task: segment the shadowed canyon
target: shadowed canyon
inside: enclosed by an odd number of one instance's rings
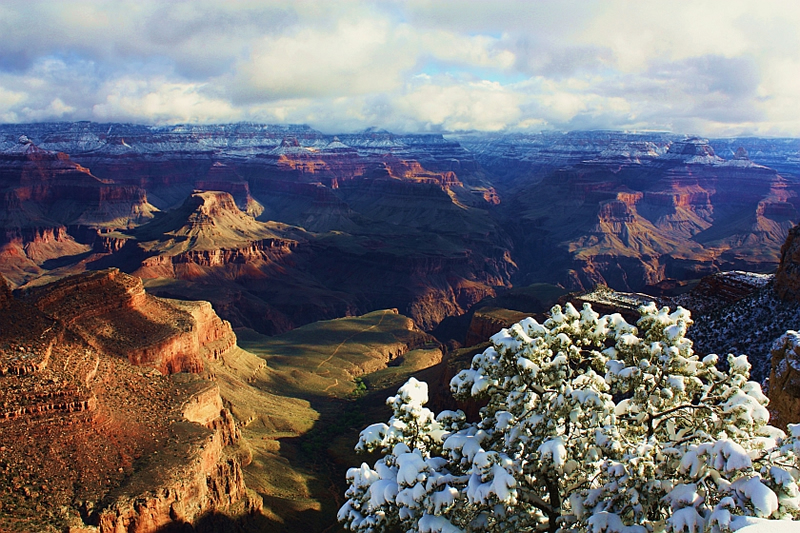
[[[0,531],[136,532],[175,531],[335,531],[345,468],[358,462],[351,450],[363,425],[386,417],[385,396],[410,375],[424,375],[433,385],[432,402],[445,409],[448,380],[494,333],[528,315],[542,316],[554,303],[582,298],[603,312],[632,313],[642,301],[683,305],[701,317],[773,290],[772,271],[777,298],[797,299],[796,225],[800,220],[800,139],[708,139],[665,133],[580,132],[529,134],[398,134],[376,129],[330,136],[305,126],[251,124],[151,126],[78,122],[0,125],[0,482]],[[761,380],[770,375],[768,347],[757,370]],[[776,405],[796,405],[795,396],[776,399]],[[701,332],[697,346],[716,340]],[[795,357],[788,347],[772,357]]]

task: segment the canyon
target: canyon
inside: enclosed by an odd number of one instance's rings
[[[779,250],[790,227],[798,220],[798,144],[797,140],[730,139],[707,140],[667,133],[583,132],[528,134],[395,134],[380,129],[330,136],[306,126],[254,124],[151,126],[83,122],[0,125],[0,179],[7,209],[3,221],[2,272],[16,287],[43,278],[110,266],[174,282],[148,284],[157,293],[211,300],[226,320],[273,335],[312,321],[396,306],[428,331],[448,316],[461,315],[480,300],[516,286],[545,281],[573,289],[589,289],[599,283],[621,290],[655,290],[659,283],[695,279],[720,270],[774,271]],[[282,281],[244,288],[249,255],[265,256],[262,240],[252,235],[212,257],[206,250],[160,253],[156,246],[142,254],[143,239],[160,239],[158,228],[199,223],[187,203],[197,190],[230,193],[235,209],[285,232],[287,250],[271,249],[270,267],[256,266],[260,279]],[[90,206],[66,208],[69,198],[53,186],[63,181],[80,184]],[[212,262],[216,280],[234,283],[223,291],[207,283]],[[289,297],[277,287],[295,285]],[[39,192],[31,197],[33,175]],[[138,226],[149,235],[132,236]]]
[[[0,486],[10,489],[0,500],[0,529],[85,532],[132,531],[142,533],[184,526],[197,530],[324,530],[332,524],[346,465],[358,464],[351,449],[363,424],[386,417],[384,398],[412,373],[430,381],[435,409],[459,407],[474,415],[480,405],[446,405],[447,381],[493,333],[531,314],[541,318],[555,302],[587,301],[601,312],[620,312],[633,321],[642,301],[685,306],[718,328],[727,313],[774,289],[769,272],[775,271],[774,298],[798,299],[796,223],[800,220],[800,141],[789,139],[703,139],[675,134],[622,132],[397,134],[377,129],[331,136],[305,126],[252,124],[151,126],[81,122],[0,125],[0,407]],[[795,347],[788,340],[773,360],[774,404],[784,411],[796,405]],[[755,354],[759,379],[770,376],[769,351],[759,344]],[[720,340],[709,328],[698,330],[698,353]],[[746,343],[762,334],[750,332],[727,342]]]
[[[320,514],[319,521],[328,521],[331,510],[320,511],[327,485],[321,488],[308,461],[298,460],[297,441],[319,422],[335,420],[351,400],[357,378],[369,381],[371,387],[395,386],[411,373],[436,365],[443,358],[438,342],[393,309],[296,328],[289,336],[265,337],[252,330],[242,330],[243,344],[255,351],[242,349],[230,323],[219,318],[208,302],[165,299],[148,294],[139,278],[112,268],[79,274],[13,293],[0,277],[0,407],[0,529],[16,531],[127,532],[143,533],[192,527],[195,532],[234,527],[249,530],[288,530],[308,521],[308,513]],[[327,443],[319,452],[327,456]]]
[[[153,281],[147,284],[157,294],[210,300],[226,320],[273,335],[313,321],[363,313],[386,307],[397,307],[428,330],[448,316],[464,313],[471,305],[509,285],[516,266],[509,254],[510,243],[488,212],[499,200],[463,147],[436,135],[400,136],[378,131],[332,139],[306,127],[242,125],[153,129],[139,126],[78,123],[19,126],[27,132],[11,140],[6,129],[0,135],[0,159],[6,158],[3,190],[19,195],[19,184],[34,152],[47,161],[68,161],[96,173],[106,186],[140,194],[126,206],[129,218],[110,220],[38,216],[49,208],[36,198],[27,211],[4,221],[6,237],[0,247],[3,274],[16,286],[86,270],[115,266]],[[243,214],[284,236],[265,247],[266,240],[245,229],[224,229]],[[204,246],[193,235],[212,223],[223,235],[206,235]],[[208,216],[196,213],[199,201],[225,206]],[[208,190],[229,194],[233,202],[198,196],[194,192]],[[160,246],[142,244],[159,241],[163,232],[176,234]],[[59,166],[53,163],[49,180],[58,181]],[[50,255],[36,254],[38,249],[52,249]],[[178,254],[178,240],[187,248]],[[211,251],[210,241],[223,251]]]
[[[223,405],[219,386],[202,375],[202,368],[234,347],[235,337],[229,325],[216,317],[208,304],[170,302],[147,295],[140,280],[113,269],[63,279],[51,286],[37,288],[18,297],[10,294],[4,279],[0,284],[4,296],[0,313],[0,384],[2,437],[0,483],[5,488],[0,509],[0,527],[15,530],[60,531],[154,531],[170,523],[190,523],[213,510],[235,516],[252,514],[262,507],[261,498],[244,486],[242,467],[247,461],[239,449],[240,433],[230,412]]]

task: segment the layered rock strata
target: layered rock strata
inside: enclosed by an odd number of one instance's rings
[[[57,319],[82,336],[85,342],[102,352],[126,357],[132,364],[151,367],[164,374],[179,372],[202,372],[206,359],[216,359],[235,344],[235,337],[229,323],[223,321],[216,315],[208,302],[175,302],[153,297],[145,292],[141,279],[125,274],[116,269],[112,269],[64,279],[47,286],[26,291],[25,299],[46,314]]]
[[[755,164],[743,154],[727,161],[715,155],[710,145],[702,138],[671,142],[666,152],[654,150],[650,155],[615,154],[606,153],[545,175],[541,182],[523,189],[512,201],[513,210],[521,215],[519,223],[529,230],[522,235],[522,246],[539,255],[546,254],[559,264],[560,277],[553,276],[553,264],[535,265],[531,256],[519,260],[535,267],[531,275],[538,279],[553,280],[580,291],[601,283],[620,290],[637,291],[666,279],[694,279],[721,270],[768,271],[778,266],[777,252],[798,215],[798,185],[780,176],[775,170]]]
[[[248,455],[239,450],[239,429],[223,404],[218,387],[205,374],[167,373],[191,370],[196,372],[234,349],[235,339],[228,323],[221,321],[206,302],[172,302],[144,294],[141,282],[114,269],[70,278],[26,292],[22,301],[14,297],[1,277],[0,295],[0,485],[8,489],[0,497],[0,529],[14,531],[130,532],[147,533],[196,522],[211,512],[243,517],[260,509],[261,500],[244,486],[242,464]]]

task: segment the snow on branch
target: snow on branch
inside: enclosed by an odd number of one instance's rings
[[[394,411],[388,423],[374,424],[363,431],[357,449],[383,452],[383,456],[371,467],[365,463],[348,471],[347,501],[339,511],[339,519],[352,531],[498,532],[527,531],[616,533],[732,531],[751,517],[762,519],[800,518],[799,468],[800,426],[790,426],[791,436],[768,424],[767,400],[757,383],[748,381],[750,367],[745,356],[728,355],[726,370],[719,368],[717,355],[697,357],[686,334],[692,322],[689,311],[640,307],[641,318],[632,326],[618,314],[600,316],[586,303],[581,313],[569,304],[555,307],[543,325],[530,317],[493,336],[491,345],[450,381],[453,394],[461,400],[485,398],[479,421],[468,421],[462,412],[445,411],[436,415],[427,408],[427,385],[412,378],[387,402]]]

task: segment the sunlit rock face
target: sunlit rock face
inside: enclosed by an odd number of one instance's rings
[[[23,135],[0,153],[0,262],[3,266],[2,271],[14,285],[19,285],[44,272],[40,265],[89,252],[98,232],[133,226],[151,220],[156,210],[147,200],[146,190],[134,185],[121,185],[97,178],[88,169],[73,161],[66,153],[49,151],[36,146],[27,136]]]
[[[194,523],[211,510],[234,518],[260,509],[262,500],[246,488],[242,469],[245,458],[237,448],[241,433],[223,403],[218,386],[204,366],[213,365],[235,347],[236,338],[228,323],[220,320],[208,303],[157,299],[143,291],[141,280],[112,269],[70,277],[23,292],[15,298],[0,277],[0,431],[3,435],[1,483],[12,491],[1,497],[0,529],[27,531],[132,531],[147,533]]]
[[[33,226],[50,227],[57,226],[126,227],[152,218],[153,207],[147,201],[146,193],[142,188],[132,185],[124,186],[97,178],[88,169],[73,161],[66,153],[49,151],[36,146],[26,136],[21,136],[18,143],[0,153],[0,188],[4,209],[1,219],[7,239],[16,233],[21,235],[25,229]]]

